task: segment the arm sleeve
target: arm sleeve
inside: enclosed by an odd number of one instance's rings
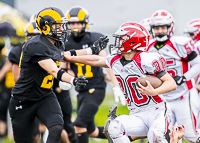
[[[188,62],[191,61],[197,57],[197,53],[194,51],[193,51],[189,54],[188,54],[187,58],[188,56],[187,60]]]

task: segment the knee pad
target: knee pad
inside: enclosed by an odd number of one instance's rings
[[[116,120],[112,120],[111,119],[110,124],[108,128],[108,132],[111,138],[117,138],[123,136],[125,132],[124,126],[122,125],[120,121]]]
[[[60,125],[53,125],[55,126],[51,126],[48,130],[49,130],[49,134],[53,133],[54,134],[61,134],[63,127]]]

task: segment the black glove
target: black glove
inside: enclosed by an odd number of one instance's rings
[[[96,40],[90,48],[92,49],[92,54],[98,55],[100,51],[106,48],[107,44],[109,41],[108,37],[106,36],[102,37],[100,37],[97,41]]]
[[[173,76],[174,79],[177,85],[181,85],[182,83],[186,82],[186,80],[185,76]]]
[[[75,77],[73,81],[73,85],[74,85],[76,90],[79,90],[85,87],[88,82],[88,81],[85,76],[81,76],[79,77]]]

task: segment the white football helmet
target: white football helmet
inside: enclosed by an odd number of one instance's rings
[[[140,23],[149,31],[150,31],[150,20],[152,19],[148,18],[144,18]]]
[[[188,22],[184,31],[186,33],[191,34],[189,35],[193,36],[193,40],[196,41],[200,40],[200,18],[195,18],[197,19],[193,19]]]
[[[150,23],[151,29],[151,30],[153,37],[157,39],[157,41],[158,41],[162,42],[167,40],[168,38],[169,40],[170,35],[171,37],[175,28],[174,25],[174,21],[172,16],[168,11],[164,10],[158,10],[152,14]],[[167,26],[168,28],[168,30],[167,35],[164,35],[156,36],[153,28],[157,26]]]

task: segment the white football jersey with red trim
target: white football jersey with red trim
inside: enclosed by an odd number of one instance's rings
[[[136,80],[140,77],[146,74],[150,74],[152,75],[156,73],[156,72],[160,72],[166,70],[166,64],[165,60],[161,54],[157,53],[150,53],[139,51],[133,58],[130,62],[124,65],[120,62],[124,62],[119,60],[123,59],[123,55],[108,55],[106,58],[106,63],[109,68],[111,68],[117,79],[122,90],[123,91],[127,101],[128,108],[129,110],[134,109],[135,111],[140,110],[145,107],[153,105],[160,103],[164,101],[164,99],[162,95],[158,95],[154,96],[143,95],[138,92],[136,88]]]
[[[200,40],[198,41],[194,44],[195,46],[195,50],[198,55],[200,55]],[[196,81],[199,85],[200,83],[200,73],[197,77]]]
[[[200,55],[200,40],[198,41],[194,44],[196,53]]]
[[[177,36],[173,36],[166,42],[165,42],[163,47],[158,49],[155,46],[156,42],[156,38],[151,40],[147,50],[149,52],[158,52],[162,54],[166,60],[167,65],[167,69],[168,73],[172,76],[177,76],[175,75],[181,76],[186,72],[188,71],[190,67],[188,62],[187,59],[188,58],[187,55],[191,53],[194,49],[194,44],[191,38],[187,37]],[[192,84],[191,80],[177,86],[177,89],[169,93],[164,94],[165,98],[168,100],[172,100],[176,99],[180,97],[185,93],[192,88]]]

